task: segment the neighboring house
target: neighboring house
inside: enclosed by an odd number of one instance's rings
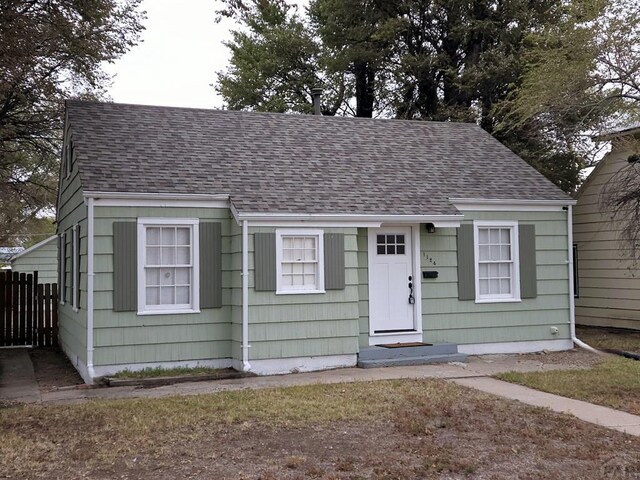
[[[620,241],[621,223],[612,221],[611,213],[603,210],[601,206],[601,195],[603,187],[622,169],[629,166],[629,156],[640,154],[640,125],[630,127],[612,132],[597,139],[611,142],[611,150],[596,166],[576,195],[577,203],[574,209],[573,220],[574,242],[577,252],[576,322],[585,325],[640,329],[640,271],[635,267],[627,255],[628,247]]]
[[[63,263],[59,316],[61,344],[86,381],[121,370],[152,366],[201,365],[228,367],[268,374],[356,365],[358,355],[376,344],[454,342],[464,354],[571,349],[572,301],[568,206],[575,202],[476,124],[385,120],[174,108],[68,101],[57,219]]]
[[[29,274],[38,271],[38,283],[56,283],[58,280],[58,249],[57,236],[54,235],[13,256],[10,261],[12,271]]]

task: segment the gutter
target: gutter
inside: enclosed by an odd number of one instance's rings
[[[575,326],[575,290],[573,274],[574,270],[573,243],[573,231],[572,212],[573,204],[568,204],[567,209],[568,246],[568,257],[569,297],[570,303],[569,307],[570,315],[570,333],[572,342],[577,346],[593,353],[602,354],[602,353],[580,340],[576,337]]]
[[[243,219],[242,224],[242,371],[247,372],[251,370],[251,366],[249,362],[249,303],[248,299],[249,291],[249,258],[248,221]]]
[[[87,230],[87,304],[87,369],[90,379],[89,383],[93,383],[93,380],[96,376],[93,363],[94,343],[93,326],[94,328],[94,198],[88,196],[87,201],[87,221],[88,225]]]

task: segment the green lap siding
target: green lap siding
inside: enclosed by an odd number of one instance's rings
[[[249,257],[249,285],[250,289],[249,302],[249,335],[251,347],[249,351],[251,360],[348,354],[357,354],[360,310],[359,299],[359,281],[357,228],[324,228],[324,233],[343,233],[345,244],[345,288],[340,290],[328,290],[322,294],[307,294],[279,295],[274,292],[254,291],[253,234],[275,232],[275,228],[250,228]],[[237,242],[242,241],[239,236]]]
[[[473,220],[517,221],[522,224],[534,224],[537,261],[537,297],[511,303],[488,303],[478,304],[473,300],[458,300],[456,228],[439,228],[432,235],[421,229],[421,270],[436,270],[439,274],[437,279],[422,279],[422,311],[424,340],[431,342],[451,342],[462,344],[552,340],[569,338],[569,311],[567,249],[567,213],[563,211],[553,212],[464,212],[465,218],[463,224],[471,224]],[[550,329],[555,326],[560,332],[553,336]]]
[[[242,230],[231,217],[228,209],[162,207],[117,207],[95,206],[94,211],[94,366],[99,366],[223,359],[236,362],[242,360]],[[422,279],[422,316],[425,341],[446,341],[466,344],[546,340],[569,338],[569,315],[566,212],[465,212],[465,222],[470,223],[473,219],[513,221],[535,225],[537,297],[514,303],[477,304],[473,301],[458,301],[456,228],[439,228],[431,235],[421,226],[421,270],[435,270],[440,273],[437,279]],[[114,281],[113,222],[134,221],[140,217],[198,218],[202,221],[221,222],[222,307],[201,309],[201,313],[187,314],[139,315],[135,312],[115,312],[113,300]],[[354,354],[369,343],[369,321],[367,228],[324,228],[323,232],[344,234],[345,288],[318,294],[277,294],[271,291],[255,291],[254,237],[256,233],[274,233],[275,227],[249,227],[249,361],[285,358]],[[60,222],[60,231],[67,231],[78,220],[81,226],[80,299],[78,313],[71,309],[71,276],[67,273],[67,303],[60,307],[60,337],[67,350],[73,352],[81,362],[86,362],[86,301],[87,241],[86,208],[79,193],[63,193],[65,217]],[[551,326],[559,328],[559,334],[551,335]],[[68,188],[73,188],[73,177]]]
[[[94,339],[95,343],[94,362],[96,366],[105,365],[215,359],[225,358],[237,360],[242,359],[242,230],[230,217],[228,210],[136,207],[106,207],[96,206],[95,211]],[[133,220],[139,217],[197,218],[222,222],[222,308],[202,309],[200,313],[177,315],[139,315],[135,312],[113,312],[113,222]],[[256,232],[274,232],[275,228],[251,228],[249,238],[249,316],[250,360],[322,355],[353,354],[357,352],[359,308],[356,229],[323,229],[328,233],[345,233],[345,289],[331,290],[323,294],[277,295],[273,292],[255,291],[253,239]]]
[[[80,177],[74,160],[70,177],[61,179],[57,215],[57,234],[66,233],[66,252],[67,262],[66,271],[61,273],[65,276],[65,292],[66,302],[59,305],[58,311],[59,331],[59,340],[63,349],[68,355],[75,366],[81,363],[86,365],[87,359],[87,270],[88,266],[87,255],[87,208],[82,194]],[[72,273],[71,266],[72,244],[72,229],[74,225],[80,225],[79,299],[77,312],[72,307]],[[51,242],[57,251],[58,241]],[[52,280],[57,283],[58,279]],[[59,292],[61,297],[63,292]]]
[[[95,220],[94,259],[94,362],[95,366],[108,365],[191,361],[232,358],[231,340],[232,336],[231,318],[232,314],[231,299],[232,276],[240,274],[232,269],[231,252],[232,223],[228,209],[161,207],[112,207],[96,206],[94,213]],[[200,313],[187,314],[139,315],[135,312],[113,312],[113,222],[134,221],[139,217],[168,218],[198,218],[202,221],[221,222],[222,240],[222,308],[203,308]]]
[[[357,232],[357,240],[358,250],[357,254],[358,268],[358,288],[359,300],[358,304],[359,312],[359,347],[361,348],[369,346],[369,301],[368,258],[368,229],[364,228],[359,228]]]

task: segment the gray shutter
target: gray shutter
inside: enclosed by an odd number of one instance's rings
[[[200,308],[218,308],[222,307],[222,248],[221,223],[217,222],[201,222],[199,225],[199,250],[200,286]]]
[[[276,291],[276,250],[275,233],[254,233],[254,261],[255,291]]]
[[[531,224],[520,224],[518,228],[519,234],[520,294],[522,298],[537,298],[537,274],[536,269],[537,265],[536,258],[535,231],[535,225]]]
[[[325,290],[340,290],[345,288],[345,261],[344,234],[340,233],[329,233],[324,235],[324,260]]]
[[[113,311],[137,311],[137,224],[134,222],[113,222]]]
[[[459,300],[475,300],[475,270],[474,247],[474,227],[470,224],[465,224],[458,227],[457,238],[458,281],[458,296]]]

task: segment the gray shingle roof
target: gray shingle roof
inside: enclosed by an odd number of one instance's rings
[[[565,200],[570,198],[508,149],[475,124],[387,120],[194,109],[91,102],[69,101],[66,106],[83,187],[87,191],[192,194],[229,194],[240,212],[434,215],[458,213],[447,198],[465,198]]]

